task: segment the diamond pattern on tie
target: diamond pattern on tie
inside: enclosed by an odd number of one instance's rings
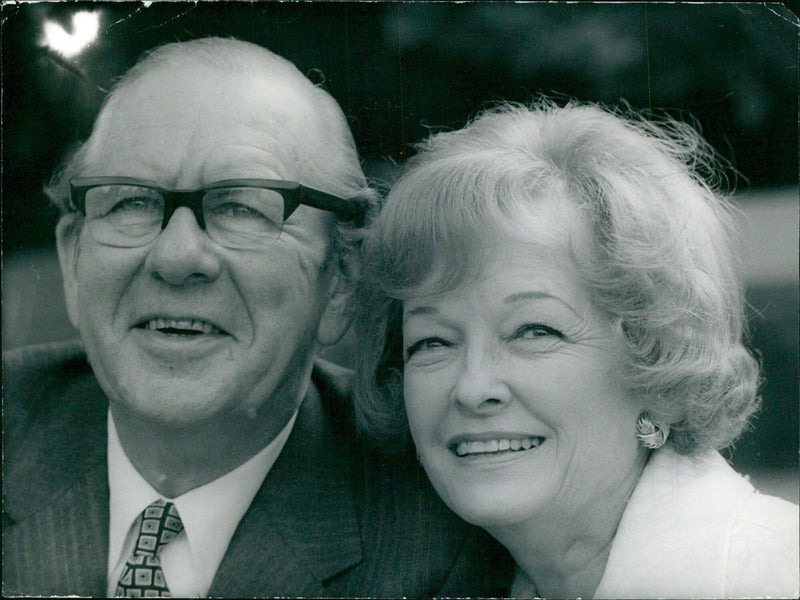
[[[142,512],[139,532],[132,555],[126,563],[120,577],[115,595],[119,597],[170,597],[170,593],[164,577],[159,557],[160,551],[182,531],[183,526],[174,504],[160,499],[151,504]]]

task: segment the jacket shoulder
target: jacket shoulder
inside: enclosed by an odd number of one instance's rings
[[[54,391],[63,390],[70,383],[92,373],[80,343],[76,341],[52,343],[25,347],[3,353],[2,361],[3,375],[3,423],[4,435],[14,437],[17,429],[46,412],[48,405],[56,401],[58,395]]]
[[[31,381],[50,372],[62,371],[63,367],[72,365],[76,361],[82,364],[86,362],[85,354],[79,340],[62,342],[55,342],[37,345],[27,346],[4,352],[2,358],[4,387],[7,391],[10,385]]]
[[[79,344],[72,342],[27,347],[3,354],[3,480],[4,512],[20,519],[72,481],[79,465],[89,465],[96,461],[105,438],[106,398],[95,378]]]

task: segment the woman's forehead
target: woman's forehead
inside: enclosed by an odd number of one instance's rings
[[[575,247],[582,245],[580,241],[576,244],[574,238],[575,234],[582,236],[585,228],[575,221],[550,221],[545,224],[539,219],[535,228],[519,219],[488,230],[483,238],[470,238],[468,245],[461,247],[456,244],[438,247],[427,258],[427,267],[405,291],[402,300],[444,293],[484,281],[504,280],[510,270],[518,277],[538,280],[542,284],[547,284],[548,280],[559,274],[568,279],[577,279]]]

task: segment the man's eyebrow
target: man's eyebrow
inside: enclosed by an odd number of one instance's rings
[[[577,310],[561,298],[545,292],[537,291],[527,291],[511,294],[504,298],[504,304],[512,304],[516,302],[528,300],[553,300],[563,305],[576,315],[580,316]]]

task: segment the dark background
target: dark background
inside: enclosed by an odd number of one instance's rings
[[[797,253],[798,159],[798,23],[792,12],[780,4],[484,3],[273,3],[203,2],[195,3],[69,3],[5,4],[2,8],[2,156],[3,348],[74,334],[65,322],[57,267],[52,250],[55,215],[40,190],[70,145],[87,137],[105,91],[148,49],[158,44],[212,35],[232,36],[258,43],[289,59],[336,98],[347,115],[369,176],[388,182],[413,150],[410,144],[441,128],[459,128],[477,111],[498,100],[529,101],[541,92],[559,99],[574,98],[617,105],[623,99],[636,109],[662,109],[678,119],[694,122],[731,165],[730,180],[744,213],[758,215],[749,248],[752,260],[745,259],[753,345],[762,353],[765,373],[764,409],[754,431],[744,436],[732,453],[738,468],[755,472],[768,466],[789,469],[796,490],[798,454],[798,310]],[[102,13],[99,38],[73,59],[58,58],[41,46],[44,20],[56,21],[70,32],[73,14],[81,9]],[[777,241],[786,228],[794,231],[788,245]]]

